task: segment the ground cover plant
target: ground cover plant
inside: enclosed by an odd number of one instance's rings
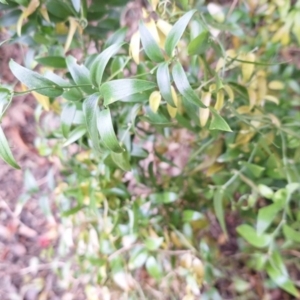
[[[62,289],[67,290],[79,280],[87,299],[226,299],[299,299],[299,233],[300,225],[299,202],[300,180],[299,98],[300,92],[299,79],[300,1],[232,1],[227,2],[154,0],[147,2],[109,1],[5,0],[1,0],[0,26],[9,39],[1,41],[1,48],[10,43],[19,43],[26,49],[23,62],[10,61],[9,66],[16,79],[14,85],[0,85],[0,110],[3,117],[14,98],[31,92],[37,101],[35,116],[39,134],[35,143],[40,155],[59,159],[62,165],[60,175],[51,186],[63,229],[58,244],[45,250],[44,259],[53,260],[53,268],[60,280]],[[14,168],[19,166],[11,151],[4,132],[0,129],[0,157]],[[39,189],[29,188],[25,198]],[[55,261],[66,262],[55,266]],[[30,175],[27,180],[35,182]]]

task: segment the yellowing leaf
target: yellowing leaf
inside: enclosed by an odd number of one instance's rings
[[[271,41],[273,43],[281,42],[282,45],[286,45],[289,44],[290,38],[289,29],[290,31],[290,23],[291,22],[287,23],[278,30],[274,35]]]
[[[258,75],[257,73],[257,104],[261,104],[265,97],[267,93],[267,83],[265,73],[261,71]]]
[[[161,95],[159,91],[155,91],[153,92],[152,92],[149,98],[149,102],[151,110],[155,113],[156,113],[159,107],[161,100]]]
[[[278,105],[279,103],[279,99],[276,97],[271,95],[267,95],[263,98],[266,100],[273,102]]]
[[[61,23],[56,23],[55,28],[55,32],[60,35],[63,35],[68,33],[68,28],[64,22],[59,22]]]
[[[214,163],[214,164],[210,166],[207,170],[206,175],[209,177],[217,173],[223,169],[224,169],[224,164],[218,163]]]
[[[207,9],[210,14],[214,20],[215,20],[220,23],[223,23],[225,19],[225,15],[223,11],[222,12],[222,7],[214,3],[210,3],[207,5]]]
[[[254,89],[250,88],[248,88],[247,91],[248,91],[248,95],[250,104],[250,108],[253,108],[257,101],[257,94]]]
[[[232,104],[234,100],[234,93],[230,86],[228,85],[224,85],[224,88],[228,95],[229,99],[229,100]]]
[[[177,108],[170,106],[172,105],[167,104],[167,108],[168,112],[171,117],[171,118],[175,118],[175,117],[177,113]]]
[[[160,40],[157,28],[154,20],[153,19],[149,19],[151,20],[145,23],[145,25],[151,34],[155,41],[159,44],[160,42]]]
[[[154,11],[156,11],[157,5],[159,4],[159,0],[151,0],[151,4]]]
[[[224,104],[224,93],[223,89],[220,89],[217,93],[217,98],[214,108],[218,111],[220,111],[222,108]]]
[[[50,107],[50,104],[49,97],[48,97],[44,95],[42,95],[34,91],[32,91],[32,93],[35,98],[41,105],[46,111],[49,111]]]
[[[21,36],[21,32],[22,26],[24,19],[25,19],[33,13],[35,12],[40,3],[39,0],[31,0],[27,8],[24,9],[22,14],[20,16],[18,20],[16,28],[18,36]]]
[[[166,36],[168,35],[172,28],[172,25],[165,21],[161,19],[159,19],[156,24],[157,28]]]
[[[40,8],[40,12],[43,17],[46,21],[50,23],[50,20],[47,9],[45,5],[44,5]]]
[[[129,50],[129,54],[133,59],[137,65],[139,64],[140,60],[139,61],[140,45],[140,35],[139,30],[132,35],[130,42]]]
[[[215,67],[216,72],[218,72],[226,65],[226,61],[225,59],[221,57],[218,61],[216,65],[216,69]]]
[[[276,80],[269,82],[268,87],[269,89],[276,90],[282,90],[284,87],[284,83],[280,81],[274,81]]]
[[[242,69],[242,74],[244,82],[248,82],[251,77],[253,73],[255,66],[254,64],[248,63],[242,63],[241,67]],[[255,62],[255,54],[251,53],[247,53],[249,54],[242,55],[241,58],[243,60],[251,62]]]
[[[207,108],[199,108],[199,114],[200,124],[203,128],[205,126],[209,118],[210,110]],[[202,95],[201,100],[204,105],[209,106],[211,101],[211,93],[209,92],[202,92]]]
[[[236,139],[235,144],[229,146],[233,148],[237,146],[248,144],[251,139],[252,139],[255,134],[255,133],[248,130],[248,131],[244,132],[246,131],[242,132],[240,131]]]
[[[175,90],[173,86],[171,86],[171,93],[173,101],[176,106],[178,105],[178,97]]]
[[[281,124],[280,120],[273,114],[269,113],[271,114],[268,114],[268,115],[270,118],[272,122],[276,127],[280,128]]]
[[[249,106],[243,105],[245,106],[242,106],[238,107],[236,111],[240,114],[245,114],[250,113],[251,109],[251,107]]]
[[[69,17],[69,30],[68,34],[64,48],[64,52],[66,52],[68,51],[72,41],[77,28],[79,27],[79,25],[75,18],[71,17]]]

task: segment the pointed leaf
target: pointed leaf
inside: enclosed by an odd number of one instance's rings
[[[156,79],[157,77],[157,83],[161,94],[164,100],[167,101],[168,104],[174,107],[176,107],[173,100],[171,88],[171,81],[169,71],[168,63],[166,62],[159,64],[159,66],[157,70]]]
[[[151,256],[147,259],[146,264],[146,268],[149,275],[156,279],[160,279],[162,276],[162,269],[161,267],[153,256]]]
[[[90,72],[91,78],[92,83],[96,86],[100,86],[102,82],[102,79],[104,71],[109,61],[119,50],[124,43],[118,43],[112,45],[99,54],[95,59],[92,64]]]
[[[145,263],[148,257],[148,252],[144,249],[142,249],[135,253],[133,253],[133,254],[130,258],[128,265],[128,268],[131,270],[137,269],[142,267]]]
[[[174,66],[172,70],[172,73],[174,81],[178,90],[183,97],[188,101],[200,107],[206,108],[206,107],[200,100],[198,96],[194,91],[190,85],[188,81],[187,77],[183,68],[179,62],[177,62]]]
[[[247,242],[254,246],[258,248],[263,248],[269,245],[272,239],[273,238],[269,235],[265,234],[258,235],[253,227],[250,226],[246,224],[245,224],[238,226],[236,230]]]
[[[145,243],[145,247],[150,251],[154,251],[158,249],[161,245],[162,244],[164,239],[162,238],[164,237],[148,237],[147,239],[146,237]]]
[[[76,110],[76,106],[72,103],[66,103],[61,113],[61,125],[62,133],[65,138],[68,138],[68,135],[73,121],[75,116]]]
[[[286,224],[283,227],[283,232],[286,238],[287,239],[292,241],[296,243],[300,243],[300,232],[298,231],[297,231],[291,227]]]
[[[131,166],[129,160],[129,155],[127,151],[123,151],[122,153],[117,153],[113,152],[111,153],[111,157],[115,164],[120,168],[125,171],[129,171],[131,170]]]
[[[141,41],[145,52],[150,59],[151,60],[155,62],[160,62],[164,60],[164,58],[160,49],[154,38],[153,38],[151,34],[142,21],[141,21],[139,25],[139,29]]]
[[[214,196],[213,200],[215,213],[219,222],[220,225],[224,233],[227,235],[227,231],[225,221],[224,211],[223,202],[224,191],[220,188],[214,192]]]
[[[94,93],[96,94],[91,95],[85,99],[82,106],[86,124],[87,126],[87,130],[91,139],[94,148],[98,151],[100,151],[99,142],[100,142],[99,137],[99,135],[97,127],[97,118],[99,109],[98,105],[99,97],[100,99],[100,94],[98,93]]]
[[[292,281],[285,275],[281,273],[281,271],[270,263],[268,263],[266,267],[266,269],[267,273],[272,280],[281,288],[292,295],[298,298],[300,296],[299,292],[295,287]]]
[[[226,121],[222,118],[216,110],[212,108],[210,108],[211,111],[213,115],[213,117],[209,127],[209,130],[220,130],[225,131],[232,132],[231,128],[229,126]]]
[[[82,126],[84,125],[76,127],[73,131],[70,132],[70,133],[67,140],[63,145],[63,147],[65,147],[73,143],[78,140],[85,134],[86,134],[86,126]]]
[[[20,169],[20,167],[15,160],[11,151],[8,143],[3,131],[1,127],[0,128],[0,158],[4,160],[5,162],[11,166],[16,169]]]
[[[114,131],[111,115],[109,108],[106,109],[102,110],[98,115],[97,125],[99,133],[101,137],[102,141],[107,148],[114,152],[121,153],[125,150],[121,147],[117,138]]]
[[[35,62],[36,61],[40,64],[44,66],[50,67],[58,69],[62,68],[62,69],[66,68],[66,62],[64,57],[56,56],[46,56],[48,57],[43,57],[35,58]]]
[[[191,19],[197,10],[191,10],[182,16],[173,26],[166,39],[165,44],[165,50],[167,54],[171,57],[176,46],[185,31],[188,24]]]
[[[74,81],[77,85],[80,85],[80,89],[84,91],[85,93],[90,94],[94,93],[95,92],[92,87],[92,84],[90,78],[90,73],[88,69],[83,65],[78,65],[75,58],[71,56],[67,56],[66,61],[67,67]]]
[[[105,43],[104,48],[106,48],[114,44],[116,44],[124,42],[126,35],[128,29],[126,27],[122,27],[124,28],[121,28],[116,31],[109,37]]]
[[[71,0],[73,6],[77,13],[79,13],[81,6],[81,0]]]
[[[0,119],[1,121],[3,111],[4,111],[7,106],[10,102],[12,98],[12,92],[9,90],[5,88],[0,87]]]
[[[203,31],[203,32],[199,34],[196,38],[191,41],[188,46],[188,54],[191,55],[199,55],[204,54],[209,47],[210,46],[209,41],[210,35],[209,31]]]
[[[257,234],[259,235],[265,232],[265,231],[271,224],[278,213],[278,212],[282,210],[284,206],[284,202],[276,202],[276,203],[269,205],[260,209],[259,209],[257,221]]]
[[[150,81],[141,80],[137,79],[122,79],[118,80],[115,80],[107,82],[106,82],[101,86],[100,91],[104,98],[104,105],[108,105],[114,102],[122,99],[134,94],[142,92],[156,87],[156,84]]]
[[[158,109],[161,102],[161,96],[160,92],[156,91],[152,92],[149,98],[149,103],[151,110],[155,113],[156,113]]]
[[[9,64],[11,70],[15,77],[30,89],[35,89],[38,93],[49,97],[53,97],[54,98],[59,96],[63,93],[63,89],[52,81],[44,77],[37,73],[25,68],[14,61],[12,59]]]

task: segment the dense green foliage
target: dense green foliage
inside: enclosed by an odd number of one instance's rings
[[[298,297],[300,267],[294,256],[300,248],[300,226],[299,197],[300,193],[299,84],[299,68],[284,57],[283,52],[300,43],[300,1],[249,1],[221,6],[203,1],[151,1],[147,7],[137,11],[137,18],[133,19],[126,1],[77,1],[5,0],[0,7],[5,13],[0,17],[0,24],[11,36],[11,43],[20,43],[28,46],[24,67],[14,61],[9,62],[11,71],[22,84],[22,92],[4,85],[0,90],[0,108],[4,113],[15,96],[32,92],[39,103],[35,113],[41,135],[35,143],[41,155],[58,157],[64,165],[62,182],[57,183],[55,194],[62,218],[69,230],[61,237],[59,255],[64,256],[72,250],[78,266],[73,277],[84,275],[86,286],[105,285],[113,290],[113,282],[134,299],[160,297],[164,292],[172,299],[198,299],[201,290],[201,299],[226,299],[226,292],[236,299],[256,299],[266,297],[272,289],[279,287],[294,297]],[[1,129],[0,156],[13,167],[18,168]],[[44,109],[60,116],[60,127],[50,130],[41,115]],[[251,271],[262,276],[263,295],[254,289],[249,279]],[[227,291],[219,287],[221,281],[226,281]],[[143,269],[145,280],[138,279]],[[131,28],[119,26],[124,23]]]

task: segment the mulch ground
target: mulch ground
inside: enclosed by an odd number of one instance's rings
[[[38,201],[38,194],[28,197],[24,205],[24,175],[26,170],[30,170],[37,182],[42,193],[47,193],[50,207],[55,210],[51,193],[45,187],[45,177],[52,165],[48,159],[39,155],[34,145],[36,134],[36,124],[34,119],[35,99],[30,95],[15,98],[2,121],[1,125],[12,149],[15,158],[21,167],[21,170],[15,170],[0,160],[0,299],[24,299],[28,300],[43,299],[62,299],[63,292],[57,286],[56,276],[48,270],[41,270],[33,274],[28,269],[29,265],[47,263],[43,256],[46,247],[51,246],[43,239],[55,225],[55,219],[47,217],[43,212]],[[18,45],[5,45],[0,48],[0,84],[13,84],[15,79],[8,68],[8,62],[12,58],[20,63],[23,59],[22,55],[23,51]]]

